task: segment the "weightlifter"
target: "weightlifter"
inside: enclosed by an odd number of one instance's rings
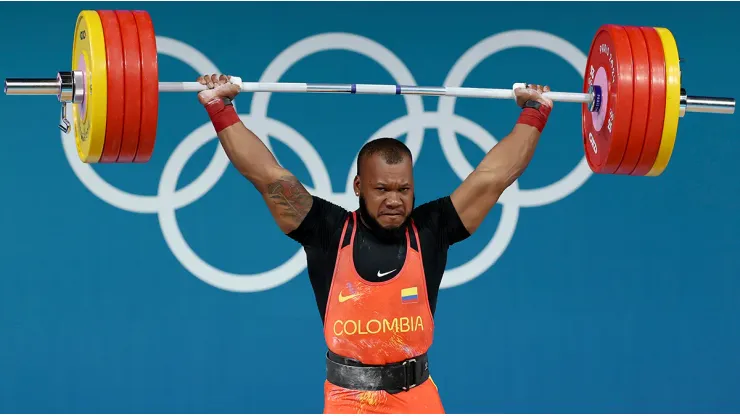
[[[529,164],[553,106],[553,102],[542,96],[550,88],[531,84],[516,90],[516,103],[523,109],[511,132],[489,151],[477,167],[452,194],[415,207],[412,155],[404,143],[393,138],[378,138],[362,146],[358,156],[354,190],[359,200],[359,210],[352,212],[308,193],[296,177],[280,165],[262,141],[241,122],[231,103],[239,92],[239,86],[229,82],[228,76],[215,74],[198,77],[198,82],[209,87],[197,95],[210,117],[221,144],[235,168],[252,183],[265,200],[280,230],[303,246],[307,257],[308,274],[323,323],[328,352],[326,358],[327,373],[324,388],[324,413],[445,413],[439,394],[430,376],[427,352],[433,341],[434,314],[449,247],[469,237],[478,227],[501,195],[523,172]]]

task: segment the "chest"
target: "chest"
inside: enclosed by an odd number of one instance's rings
[[[353,266],[358,275],[364,280],[371,282],[381,282],[390,280],[397,276],[403,267],[406,261],[407,251],[407,245],[403,242],[399,242],[395,244],[382,244],[370,238],[368,238],[359,232],[352,249]]]

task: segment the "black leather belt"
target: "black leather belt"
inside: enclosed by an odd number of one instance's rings
[[[429,377],[429,371],[428,358],[426,353],[420,356],[409,359],[402,362],[378,366],[362,364],[354,360],[342,357],[329,351],[326,358],[327,374],[327,380],[334,385],[352,390],[365,391],[374,391],[383,390],[393,394],[409,390],[425,382]]]

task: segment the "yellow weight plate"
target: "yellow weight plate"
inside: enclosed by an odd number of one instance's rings
[[[680,110],[681,81],[678,49],[673,35],[668,29],[662,28],[655,28],[661,39],[664,51],[666,64],[666,105],[663,130],[662,135],[662,139],[656,160],[652,167],[646,176],[659,176],[666,168],[669,162],[674,148],[677,132]]]
[[[73,70],[83,72],[85,85],[84,98],[83,103],[73,104],[73,115],[76,144],[80,160],[86,163],[97,163],[100,159],[104,145],[106,128],[107,94],[107,70],[105,42],[101,20],[96,11],[84,10],[78,16],[75,32],[72,61]]]

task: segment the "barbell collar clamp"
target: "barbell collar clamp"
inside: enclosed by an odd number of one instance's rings
[[[602,90],[600,86],[594,85],[590,85],[588,92],[592,97],[591,101],[588,104],[590,112],[597,112],[601,109],[602,101]]]
[[[9,78],[5,80],[4,87],[4,93],[7,95],[55,95],[61,103],[81,103],[84,98],[84,74],[80,71],[66,71],[62,72],[58,72],[56,78]]]
[[[66,102],[61,102],[61,122],[59,125],[60,130],[66,134],[70,132],[71,123],[67,118]]]

